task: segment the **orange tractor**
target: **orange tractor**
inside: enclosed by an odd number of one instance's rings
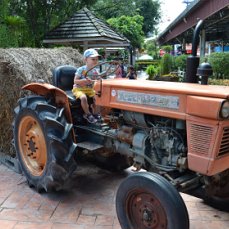
[[[102,121],[92,124],[88,123],[84,120],[79,101],[74,98],[71,91],[76,68],[72,66],[60,66],[55,69],[53,75],[53,84],[43,83],[31,83],[22,88],[28,90],[34,94],[20,99],[15,109],[14,132],[14,142],[20,165],[29,185],[34,187],[38,191],[44,190],[48,191],[62,189],[76,168],[77,155],[88,154],[100,165],[110,170],[123,170],[132,165],[138,170],[144,169],[148,172],[140,172],[129,176],[120,186],[117,193],[116,204],[117,214],[122,228],[146,229],[151,228],[170,228],[184,229],[189,228],[189,220],[187,210],[179,192],[183,192],[200,197],[219,208],[227,208],[229,204],[229,87],[207,85],[207,78],[211,71],[210,66],[206,63],[199,66],[199,58],[195,55],[199,31],[202,25],[200,22],[195,29],[193,41],[193,56],[188,57],[186,82],[166,82],[142,80],[121,80],[113,79],[99,80],[95,82],[96,98],[96,104],[101,107]],[[100,75],[110,74],[112,62],[109,68]],[[198,79],[196,75],[200,75],[202,84],[198,83]]]

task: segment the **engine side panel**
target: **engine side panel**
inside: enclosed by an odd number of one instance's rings
[[[223,171],[229,168],[229,121],[215,121],[213,120],[200,118],[192,116],[188,116],[186,124],[187,126],[188,150],[188,166],[190,170],[196,171],[202,174],[209,175],[213,175]]]
[[[220,119],[219,115],[222,103],[228,98],[227,91],[222,87],[210,87],[210,85],[206,85],[157,82],[152,82],[142,85],[141,81],[137,81],[129,83],[122,80],[118,82],[114,80],[104,82],[102,88],[102,96],[96,99],[97,105],[128,111],[169,118],[186,121],[187,140],[188,152],[188,167],[192,170],[207,175],[213,175],[223,171],[229,168],[229,121]],[[94,87],[98,89],[99,84]]]

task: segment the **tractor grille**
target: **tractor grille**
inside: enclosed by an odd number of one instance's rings
[[[208,126],[204,126],[195,124],[192,123],[190,126],[190,139],[189,146],[192,153],[206,155],[210,153],[211,147],[211,142],[213,134],[213,128]]]
[[[221,156],[226,154],[229,153],[229,127],[225,127],[223,130],[223,135],[220,147],[218,156]]]

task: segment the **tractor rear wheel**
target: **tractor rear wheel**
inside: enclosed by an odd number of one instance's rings
[[[29,185],[34,187],[39,192],[43,190],[47,192],[54,190],[59,190],[63,188],[65,183],[76,168],[76,164],[73,155],[76,149],[76,145],[73,141],[72,134],[72,124],[70,124],[66,121],[63,108],[58,108],[48,103],[44,97],[38,96],[30,96],[19,100],[19,104],[15,109],[16,116],[14,122],[14,142],[18,158],[23,172],[27,179]]]
[[[125,228],[134,229],[174,229],[172,228],[181,229],[189,229],[189,219],[187,210],[183,200],[176,189],[164,178],[158,174],[145,172],[140,172],[129,176],[122,182],[118,189],[116,196],[116,210],[119,221],[122,229],[127,229]]]

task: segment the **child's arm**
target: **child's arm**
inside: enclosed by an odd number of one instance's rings
[[[93,82],[88,78],[85,78],[81,79],[81,78],[79,75],[75,75],[74,81],[74,85],[78,85],[80,87],[85,87],[89,84]]]
[[[74,81],[74,86],[72,87],[86,87],[90,82],[87,78],[86,76],[85,78],[85,70],[84,66],[79,68],[78,68],[75,74]]]

